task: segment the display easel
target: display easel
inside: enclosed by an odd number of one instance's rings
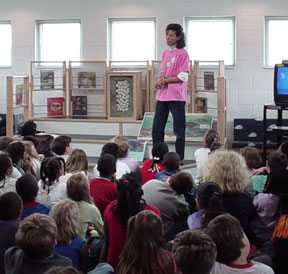
[[[109,64],[109,68],[107,68],[111,71],[127,71],[125,72],[132,71],[138,71],[142,73],[141,85],[142,95],[142,114],[143,116],[145,112],[149,111],[150,85],[149,86],[150,81],[150,77],[149,70],[150,66],[149,65],[149,61],[111,61],[110,59]]]
[[[66,116],[67,112],[66,103],[67,98],[66,91],[66,61],[30,61],[30,84],[31,96],[29,105],[31,106],[30,113],[30,119],[39,118],[46,118],[61,117]],[[52,97],[51,102],[53,102],[52,98],[59,98],[59,101],[55,100],[55,112],[53,115],[53,110],[49,112],[49,104],[48,99]],[[51,79],[45,79],[51,77]]]
[[[106,61],[69,61],[69,76],[68,85],[69,89],[68,94],[69,113],[69,117],[74,118],[80,118],[78,117],[87,118],[100,118],[98,117],[107,118],[106,95],[106,78],[107,66]],[[77,99],[82,100],[82,104],[78,110],[75,107],[75,100]]]
[[[197,112],[196,109],[196,98],[201,94],[216,94],[217,97],[216,102],[215,114],[217,115],[217,130],[220,136],[221,142],[225,148],[227,144],[226,123],[226,82],[224,62],[223,60],[217,61],[202,61],[194,60],[194,66],[192,72],[192,94],[190,104],[193,105],[193,112]],[[214,72],[212,89],[207,89],[205,82],[204,75],[204,71],[210,71]]]
[[[29,117],[29,103],[30,99],[29,92],[29,76],[7,76],[6,82],[7,94],[7,102],[6,125],[6,135],[11,137],[17,133],[18,126],[24,123]]]
[[[159,79],[160,72],[161,66],[161,61],[152,61],[152,64],[150,70],[150,98],[149,111],[151,112],[155,112],[156,92],[157,91],[155,87],[155,85]],[[192,74],[191,76],[192,68],[192,63],[190,60],[189,64],[190,68],[190,71],[187,83],[187,98],[188,96],[187,112],[191,113],[193,109],[193,107],[191,103],[192,93]]]

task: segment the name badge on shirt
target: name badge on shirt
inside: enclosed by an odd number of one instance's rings
[[[169,67],[171,66],[170,62],[167,62],[166,66]]]
[[[171,60],[171,63],[175,63],[175,58],[174,56]]]

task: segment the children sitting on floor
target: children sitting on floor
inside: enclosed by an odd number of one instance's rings
[[[230,215],[221,215],[211,220],[207,227],[206,232],[213,240],[217,247],[217,252],[216,263],[212,269],[211,274],[241,273],[266,274],[270,274],[274,273],[272,269],[268,266],[258,262],[254,261],[249,261],[247,258],[249,254],[250,250],[250,244],[248,239],[241,227],[239,221]]]
[[[155,179],[160,180],[164,182],[166,182],[169,177],[175,174],[179,171],[180,161],[180,156],[175,152],[169,152],[164,155],[163,164],[165,169],[163,171],[159,172],[155,175]]]
[[[19,178],[16,182],[16,190],[18,194],[21,198],[23,202],[23,212],[21,216],[21,220],[22,220],[26,217],[31,215],[35,213],[39,213],[48,215],[50,211],[50,206],[36,202],[36,199],[39,189],[36,178],[32,175],[30,174],[26,174]]]

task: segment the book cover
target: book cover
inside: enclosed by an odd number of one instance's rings
[[[53,89],[54,87],[54,71],[52,70],[41,70],[40,73],[40,88],[43,89]]]
[[[129,144],[130,148],[129,152],[129,156],[134,159],[138,162],[142,163],[144,159],[146,149],[147,141],[139,140],[129,140]]]
[[[72,96],[72,114],[75,115],[87,115],[87,96]]]
[[[203,97],[196,97],[196,113],[207,113],[207,98]]]
[[[78,72],[78,88],[95,88],[96,86],[96,76],[95,72]]]
[[[63,116],[63,110],[64,98],[62,97],[50,97],[52,98],[47,98],[47,117],[59,117]]]
[[[23,85],[21,84],[17,85],[16,86],[16,106],[22,105],[23,103]]]
[[[214,90],[214,72],[210,72],[206,71],[204,73],[204,89],[207,90]]]

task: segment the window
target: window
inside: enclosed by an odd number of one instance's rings
[[[265,19],[265,67],[274,67],[274,65],[278,63],[282,63],[282,60],[288,60],[288,54],[287,50],[288,44],[288,37],[286,36],[288,25],[288,17],[270,17],[266,16]]]
[[[141,61],[154,60],[156,55],[155,44],[156,37],[155,34],[155,19],[109,19],[109,50],[108,54],[110,60],[117,61]]]
[[[0,67],[8,67],[12,65],[12,30],[11,23],[6,21],[2,22],[0,20],[0,35],[1,39],[0,48]]]
[[[188,53],[189,53],[190,59],[195,60],[208,61],[223,60],[226,66],[235,66],[235,17],[188,17],[185,18],[186,40],[186,45]]]
[[[81,60],[81,25],[79,20],[74,21],[36,21],[36,60],[41,61],[65,61],[71,60],[76,61]]]

